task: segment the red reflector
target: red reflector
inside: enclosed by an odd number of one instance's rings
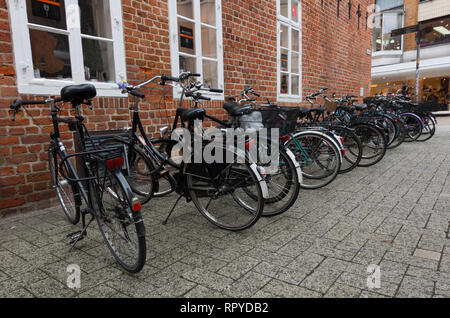
[[[346,152],[347,151],[343,148],[341,152],[342,153],[342,157],[345,157]]]
[[[139,202],[135,202],[132,207],[133,211],[135,212],[139,212],[142,208],[142,204]]]
[[[111,159],[106,161],[106,166],[108,170],[110,170],[122,167],[124,163],[124,161],[123,157],[116,157],[118,158]]]
[[[256,140],[252,139],[247,142],[246,143],[246,150],[248,151],[254,147],[255,145],[255,141]]]
[[[283,144],[291,140],[291,136],[289,135],[284,136],[282,138],[282,142]]]

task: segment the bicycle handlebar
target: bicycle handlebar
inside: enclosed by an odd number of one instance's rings
[[[57,98],[53,99],[39,100],[41,101],[31,100],[23,100],[15,99],[13,104],[9,106],[11,110],[14,110],[14,112],[11,119],[14,123],[17,114],[22,106],[31,105],[44,105],[51,102],[55,103],[63,101],[61,100],[63,99],[59,97]]]

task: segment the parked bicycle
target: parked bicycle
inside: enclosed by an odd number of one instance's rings
[[[121,169],[124,163],[124,155],[121,147],[107,149],[95,146],[87,129],[81,111],[81,105],[91,105],[90,100],[96,96],[96,88],[92,85],[65,86],[61,92],[61,98],[56,98],[37,101],[26,101],[16,100],[11,107],[13,122],[22,108],[28,105],[46,105],[50,107],[54,130],[50,136],[50,145],[48,151],[48,157],[52,183],[61,206],[70,223],[77,224],[82,218],[82,230],[68,235],[71,244],[70,251],[74,248],[76,244],[87,236],[87,229],[95,219],[110,251],[119,264],[126,270],[133,273],[139,272],[144,266],[146,259],[146,251],[145,228],[141,212],[141,204],[134,194]],[[77,134],[80,145],[81,151],[70,155],[60,137],[59,123],[67,124],[70,130]],[[62,102],[69,102],[76,112],[75,118],[63,118],[58,116],[61,108],[58,104]],[[81,162],[81,171],[77,171],[73,161]],[[85,209],[81,209],[83,199],[86,205]],[[91,218],[86,222],[88,214]]]

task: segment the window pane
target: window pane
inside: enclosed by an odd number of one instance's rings
[[[216,24],[216,17],[215,0],[202,0],[200,1],[201,11],[201,22],[207,24],[215,26]]]
[[[280,85],[280,94],[288,94],[289,80],[289,75],[287,74],[281,74]]]
[[[288,27],[282,24],[281,23],[280,30],[280,46],[285,48],[289,48],[289,38]]]
[[[290,53],[292,54],[291,67],[291,72],[294,73],[298,74],[299,72],[299,54],[295,53]]]
[[[177,0],[177,14],[188,18],[193,19],[193,1],[191,0]]]
[[[30,38],[34,71],[35,77],[38,78],[47,78],[56,79],[70,78],[72,77],[71,70],[69,45],[68,36],[53,33],[30,29]]]
[[[111,20],[111,16],[109,4],[109,0],[78,0],[80,11],[81,29],[81,33],[94,36],[106,38],[112,38]]]
[[[390,36],[390,32],[401,27],[402,25],[402,16],[397,13],[385,13],[383,16],[383,50],[401,50],[401,36],[393,37]]]
[[[292,9],[291,7],[292,13],[292,20],[296,22],[298,22],[299,18],[298,5],[298,1],[296,0],[292,0]]]
[[[115,72],[113,48],[113,44],[110,42],[87,39],[82,38],[84,64],[85,66],[85,76],[87,80],[98,82],[115,82]]]
[[[375,16],[374,20],[373,37],[373,51],[381,51],[382,43],[382,33],[381,24],[382,16],[380,15],[376,16]]]
[[[216,34],[216,30],[208,27],[203,26],[201,27],[202,33],[202,55],[206,57],[216,58],[217,56],[217,49]]]
[[[289,72],[288,66],[289,58],[289,51],[287,50],[282,49],[280,52],[281,66],[281,71],[285,72]]]
[[[291,30],[292,38],[292,50],[298,52],[299,52],[299,35],[300,37],[299,31],[293,29]]]
[[[218,88],[218,63],[213,61],[204,60],[203,63],[203,81],[206,87],[217,88]]]
[[[196,69],[196,59],[191,57],[182,56],[180,55],[179,57],[180,73],[185,72],[190,72],[194,73],[197,72]]]
[[[432,45],[448,43],[450,42],[450,18],[445,18],[429,22],[424,22],[421,28],[427,31],[422,35],[422,39],[421,46],[424,47]]]
[[[66,29],[66,24],[65,5],[64,0],[41,1],[35,0],[27,0],[27,10],[28,22],[30,23],[42,25],[60,29]]]
[[[292,76],[292,83],[291,94],[294,95],[299,95],[299,76]]]
[[[383,11],[389,9],[395,8],[403,5],[404,0],[376,0],[377,10],[379,7],[379,11]]]
[[[280,11],[281,15],[287,18],[289,17],[288,11],[289,9],[289,5],[288,0],[280,0]]]
[[[179,52],[195,55],[195,27],[194,23],[179,18],[178,20],[179,32]]]

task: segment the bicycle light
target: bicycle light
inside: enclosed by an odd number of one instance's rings
[[[115,169],[120,168],[123,166],[124,162],[124,158],[122,157],[116,157],[118,158],[111,159],[106,161],[106,166],[108,170],[112,170]]]

